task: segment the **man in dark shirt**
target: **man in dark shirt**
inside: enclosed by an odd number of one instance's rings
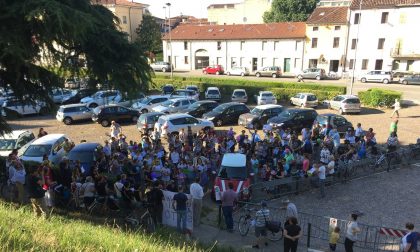
[[[174,195],[173,200],[173,207],[176,211],[177,215],[177,229],[180,233],[184,233],[186,232],[187,218],[187,203],[188,199],[187,194],[183,193],[183,189],[180,185],[180,187],[178,187],[178,193]]]
[[[147,202],[150,206],[150,212],[155,225],[156,226],[162,224],[163,203],[162,202],[164,197],[163,193],[159,188],[159,182],[155,181],[153,185],[153,188],[146,194]]]
[[[45,192],[42,186],[45,184],[43,174],[39,174],[36,166],[32,166],[30,170],[30,175],[27,179],[28,190],[29,196],[33,209],[34,213],[38,216],[43,216],[45,217],[47,213],[47,208],[45,202],[44,195],[45,197]],[[42,173],[44,172],[43,168],[42,170],[41,168]]]

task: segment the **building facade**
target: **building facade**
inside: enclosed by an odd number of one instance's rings
[[[302,69],[304,48],[305,30],[305,23],[301,22],[294,23],[281,23],[246,25],[208,25],[204,26],[192,25],[181,25],[174,29],[171,34],[172,46],[172,51],[169,34],[164,36],[163,41],[164,59],[170,63],[172,56],[172,64],[176,70],[190,70],[199,69],[211,65],[222,65],[226,71],[235,66],[242,66],[254,71],[263,66],[279,66],[284,73],[294,73]]]
[[[263,23],[263,16],[264,12],[269,11],[271,7],[272,0],[244,0],[243,2],[226,4],[212,4],[207,7],[208,20],[209,22],[221,25],[226,24],[259,24]]]

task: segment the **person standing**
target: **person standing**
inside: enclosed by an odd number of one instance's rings
[[[393,113],[392,114],[390,118],[391,118],[395,115],[393,114],[396,114],[398,119],[399,117],[399,110],[401,109],[401,105],[399,99],[395,99],[395,103],[391,106],[394,107]]]
[[[420,238],[420,234],[419,233],[414,231],[414,224],[410,223],[406,223],[406,228],[408,232],[402,239],[402,244],[403,252],[415,252],[419,251],[417,250],[418,242]]]
[[[286,199],[282,201],[283,205],[283,209],[286,208],[286,216],[285,214],[286,219],[285,226],[288,225],[288,220],[293,217],[297,219],[298,219],[298,212],[297,208],[295,204],[289,201],[291,200],[288,199]]]
[[[396,119],[392,121],[390,127],[390,134],[393,133],[397,134],[398,126],[398,122],[400,122]]]
[[[39,174],[38,169],[36,166],[32,166],[30,170],[30,175],[27,179],[28,190],[30,201],[32,205],[33,210],[36,216],[40,217],[41,216],[46,217],[47,213],[47,209],[45,199],[44,200],[45,194],[45,190],[43,189],[44,181],[43,170],[41,170],[41,174]]]
[[[117,139],[118,139],[120,134],[122,134],[122,129],[120,125],[114,121],[112,121],[111,124],[110,129],[110,133],[111,137],[113,137]]]
[[[228,182],[228,190],[222,193],[221,201],[222,203],[222,208],[224,216],[227,229],[228,232],[233,232],[233,209],[234,203],[237,197],[237,193],[233,190],[234,186],[232,182]]]
[[[264,200],[261,204],[261,209],[256,212],[255,219],[255,235],[257,239],[252,247],[254,248],[258,248],[259,249],[264,243],[267,247],[268,244],[266,236],[267,236],[267,226],[266,228],[267,223],[270,219],[270,212],[268,208],[267,210],[267,204]]]
[[[44,129],[45,128],[41,128],[39,129],[38,138],[40,138],[48,134]]]
[[[204,193],[203,188],[199,183],[200,182],[200,178],[196,176],[195,181],[195,182],[190,185],[190,193],[193,199],[193,223],[196,228],[200,225],[200,219],[202,204],[202,198],[204,197]]]
[[[318,163],[319,168],[318,169],[318,174],[320,190],[320,196],[321,198],[325,198],[325,188],[326,172],[326,168],[324,164],[320,165],[320,167]]]
[[[159,183],[160,182],[156,181],[153,184],[153,188],[148,192],[146,194],[147,202],[149,203],[151,216],[154,222],[155,226],[161,225],[162,223],[163,203],[164,196],[163,192],[159,189]]]
[[[11,182],[16,186],[18,194],[18,203],[20,204],[24,204],[24,193],[25,195],[24,189],[26,173],[24,168],[21,162],[14,160],[12,162],[14,169],[13,175],[10,179]]]
[[[363,139],[364,135],[364,130],[362,128],[361,123],[358,123],[355,131],[355,141],[358,142],[362,139]]]
[[[348,252],[353,252],[353,246],[356,241],[357,237],[357,234],[361,232],[360,228],[358,226],[357,220],[358,216],[356,213],[352,213],[350,217],[351,217],[351,220],[348,222],[347,227],[344,245],[345,247],[345,251]]]
[[[174,195],[173,200],[172,207],[176,210],[177,216],[177,228],[178,232],[182,233],[186,233],[187,219],[187,203],[188,199],[187,195],[183,192],[183,187],[179,185],[178,189],[178,193]]]
[[[298,244],[298,240],[302,235],[302,230],[298,223],[297,219],[294,217],[292,217],[288,219],[288,223],[289,224],[284,227],[284,252],[296,252],[297,250]]]

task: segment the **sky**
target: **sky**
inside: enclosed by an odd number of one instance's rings
[[[150,5],[149,10],[153,15],[161,18],[165,18],[165,10],[163,7],[167,2],[171,3],[170,13],[172,17],[180,15],[181,13],[184,15],[190,15],[199,18],[207,18],[207,6],[211,4],[229,3],[233,3],[242,2],[242,0],[134,0],[134,1]],[[168,17],[169,13],[168,12],[168,8],[166,8],[166,16]]]

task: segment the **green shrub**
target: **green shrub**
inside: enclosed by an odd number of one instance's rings
[[[366,106],[370,106],[375,107],[379,106],[380,102],[385,104],[385,106],[389,107],[393,105],[395,101],[395,99],[401,99],[403,93],[399,92],[390,90],[375,88],[366,91],[362,91],[358,93],[358,95],[362,103]]]

